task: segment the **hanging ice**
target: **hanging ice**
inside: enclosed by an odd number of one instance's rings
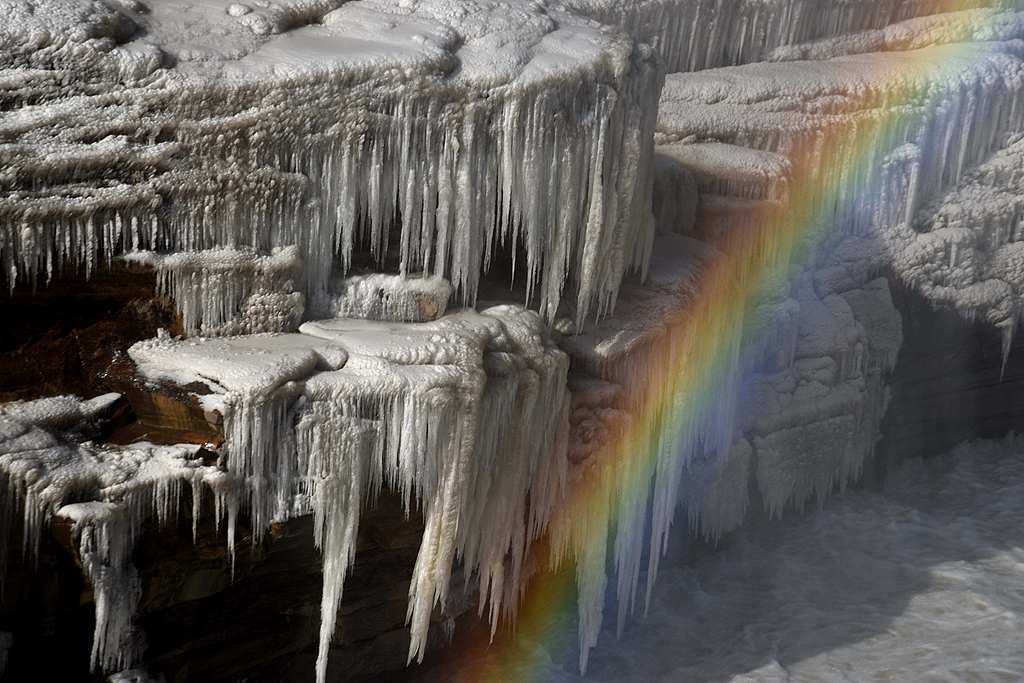
[[[142,587],[129,557],[144,520],[154,516],[161,525],[176,517],[182,486],[190,485],[197,513],[203,487],[219,479],[220,473],[197,457],[199,446],[157,446],[144,442],[125,447],[101,446],[82,442],[118,395],[108,395],[85,401],[69,396],[0,405],[0,474],[9,493],[2,501],[2,519],[9,524],[20,508],[23,519],[24,552],[35,554],[44,525],[56,516],[71,520],[85,574],[92,584],[96,605],[96,620],[91,660],[93,668],[110,670],[127,667],[139,655],[140,645],[132,624]],[[6,546],[7,535],[0,536],[0,550]]]
[[[16,160],[3,180],[7,194],[0,203],[0,258],[6,280],[92,264],[130,248],[168,252],[250,248],[262,252],[298,244],[306,278],[299,290],[314,298],[325,292],[334,262],[347,269],[357,248],[382,261],[392,247],[403,272],[425,272],[449,278],[463,302],[474,302],[480,277],[501,249],[523,249],[529,293],[543,314],[553,317],[568,282],[581,317],[610,309],[625,271],[642,266],[650,244],[650,135],[661,76],[649,51],[623,37],[534,2],[485,0],[454,7],[446,1],[365,0],[361,2],[295,4],[304,25],[274,36],[291,22],[211,11],[198,35],[184,35],[173,11],[117,10],[92,30],[106,41],[76,43],[64,25],[54,25],[54,60],[80,53],[92,61],[101,94],[44,95],[10,113],[0,126]],[[185,48],[181,42],[220,45],[223,51]],[[241,24],[272,22],[255,35]],[[163,66],[162,55],[176,57],[175,66]]]
[[[359,511],[384,485],[399,492],[408,508],[421,507],[427,524],[410,588],[411,659],[423,657],[429,620],[436,604],[444,607],[455,556],[461,557],[464,570],[479,577],[482,611],[487,606],[494,627],[501,617],[514,618],[522,568],[529,545],[546,529],[548,518],[565,485],[568,429],[567,357],[550,342],[539,314],[508,305],[451,314],[429,323],[397,323],[339,318],[303,324],[302,334],[144,342],[130,350],[141,373],[155,381],[200,382],[215,393],[202,401],[224,412],[228,472],[245,486],[240,503],[253,520],[257,538],[270,521],[293,515],[292,498],[299,492],[308,498],[315,514],[317,542],[324,554],[324,596],[318,677],[325,680],[327,652],[346,571],[352,560]]]
[[[297,329],[304,313],[305,299],[296,282],[301,274],[301,264],[296,247],[274,248],[270,255],[260,255],[249,249],[214,249],[197,252],[180,252],[165,256],[149,252],[132,252],[122,257],[128,262],[157,268],[159,292],[173,299],[181,318],[183,330],[188,334],[223,335],[270,332],[285,332]]]

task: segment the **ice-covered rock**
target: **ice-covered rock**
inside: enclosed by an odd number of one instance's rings
[[[194,22],[174,7],[103,9],[140,27],[108,50],[117,55],[143,42],[178,56],[136,80],[100,76],[95,91],[67,97],[58,89],[32,98],[0,123],[0,136],[17,150],[29,149],[4,179],[6,195],[0,203],[0,255],[6,280],[92,264],[128,248],[166,252],[298,246],[306,277],[299,290],[309,296],[325,291],[334,264],[346,270],[356,249],[381,259],[393,243],[404,272],[425,272],[450,279],[463,303],[475,300],[479,278],[501,246],[523,249],[530,297],[545,315],[554,315],[568,281],[580,316],[610,310],[624,273],[642,266],[650,247],[651,133],[661,76],[651,52],[626,38],[561,11],[524,0],[465,3],[364,0],[360,2],[292,2],[244,13],[202,5]],[[61,23],[40,37],[38,51],[62,51],[69,26]],[[193,44],[214,45],[212,53],[194,54]],[[0,79],[25,76],[7,68]]]
[[[668,77],[658,123],[662,142],[703,140],[744,146],[781,155],[792,167],[789,202],[771,206],[734,196],[701,195],[697,223],[705,235],[718,236],[758,224],[769,245],[775,232],[802,230],[800,249],[834,251],[845,256],[818,272],[819,286],[844,288],[851,266],[859,271],[891,267],[899,277],[927,294],[934,301],[999,326],[1009,338],[1019,317],[1012,286],[997,274],[1013,273],[1012,261],[988,256],[996,247],[987,244],[976,259],[975,234],[986,240],[1010,240],[1014,230],[1012,189],[1001,202],[1000,187],[1016,182],[1004,170],[1015,147],[999,151],[1024,128],[1016,103],[1020,95],[1022,65],[1019,40],[994,40],[846,56],[820,62],[763,63]],[[983,227],[977,233],[963,227],[967,211],[976,211]],[[715,168],[699,146],[695,164]],[[981,15],[1006,19],[1009,15],[989,12]]]
[[[613,25],[622,26],[639,37],[652,43],[665,61],[669,73],[684,72],[760,61],[779,53],[786,54],[784,47],[859,32],[884,29],[890,25],[917,17],[968,9],[989,7],[1002,9],[1019,7],[1017,0],[848,0],[841,2],[822,2],[816,0],[636,0],[629,2],[614,0],[562,0],[567,6]]]
[[[439,277],[405,277],[379,273],[349,276],[333,286],[325,311],[332,316],[396,322],[424,322],[436,320],[445,313],[452,290],[450,283]]]
[[[917,17],[889,25],[883,28],[859,32],[804,44],[783,46],[773,51],[767,58],[772,61],[807,60],[822,60],[850,54],[911,50],[938,44],[1014,40],[1024,36],[1024,14],[994,7],[945,12]]]
[[[659,146],[657,150],[659,154],[669,156],[691,172],[695,177],[699,191],[703,194],[713,194],[751,199],[771,199],[783,201],[787,198],[789,177],[791,173],[789,160],[779,154],[721,143],[709,142],[705,143],[688,143]]]
[[[670,341],[672,325],[683,323],[688,304],[698,287],[702,267],[713,261],[716,255],[715,250],[703,243],[680,235],[661,235],[656,240],[647,280],[643,285],[634,284],[624,288],[620,296],[622,307],[616,314],[591,324],[577,334],[572,333],[571,325],[564,323],[563,328],[568,333],[560,343],[580,366],[596,377],[615,382],[624,387],[628,397],[643,389],[637,385],[648,376],[643,369],[647,367],[667,367],[665,359],[646,359],[644,353],[660,353]]]
[[[748,437],[757,461],[757,482],[769,512],[777,516],[788,504],[800,508],[813,497],[820,501],[859,476],[864,462],[873,452],[888,400],[887,381],[902,343],[902,321],[891,300],[886,279],[876,279],[840,295],[832,294],[820,299],[807,281],[797,291],[797,331],[791,365],[755,375],[742,412],[744,416],[742,431]]]
[[[1009,140],[1009,144],[980,165],[966,173],[955,188],[925,204],[910,222],[897,225],[889,236],[897,274],[938,305],[952,308],[969,319],[980,319],[999,328],[1003,334],[1006,353],[1023,311],[1024,271],[1021,259],[1022,215],[1020,163],[1024,147],[1018,134]]]
[[[176,518],[183,487],[190,486],[196,520],[204,488],[212,488],[219,502],[222,498],[219,483],[223,475],[216,467],[206,465],[199,456],[199,445],[159,446],[144,442],[122,447],[79,442],[81,431],[117,398],[115,394],[85,401],[69,396],[0,405],[0,475],[9,494],[3,498],[0,516],[8,527],[19,510],[22,515],[22,535],[25,552],[36,553],[43,527],[56,517],[71,520],[83,569],[93,588],[97,608],[91,660],[94,668],[113,670],[126,667],[139,655],[140,642],[134,630],[133,619],[141,591],[140,581],[131,563],[131,551],[145,519],[155,517],[160,524]],[[6,545],[7,533],[0,537],[0,550]]]
[[[574,374],[569,377],[568,385],[571,395],[571,411],[570,415],[571,429],[569,460],[576,468],[585,468],[594,465],[593,458],[616,439],[616,435],[622,433],[622,423],[629,419],[629,414],[623,410],[624,398],[622,389],[619,385],[584,374]]]
[[[467,572],[479,576],[481,613],[487,606],[492,626],[516,613],[522,570],[531,543],[547,528],[548,519],[565,486],[569,429],[568,359],[549,339],[541,316],[520,307],[500,305],[477,312],[466,310],[428,322],[406,323],[340,318],[306,322],[298,334],[143,342],[131,348],[131,355],[144,377],[186,386],[201,383],[215,393],[201,399],[224,413],[226,471],[241,484],[229,505],[249,512],[258,538],[271,521],[312,510],[316,519],[316,539],[324,554],[324,584],[319,679],[326,677],[327,655],[346,572],[354,559],[354,543],[360,509],[385,486],[400,492],[407,509],[422,508],[427,524],[410,589],[409,615],[412,631],[410,659],[423,656],[430,617],[436,605],[445,606],[455,556],[460,556]]]

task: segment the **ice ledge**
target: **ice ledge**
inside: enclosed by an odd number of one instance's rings
[[[492,626],[516,613],[522,573],[532,542],[543,532],[566,483],[569,420],[568,359],[551,341],[540,315],[517,306],[499,305],[480,311],[462,310],[429,322],[405,323],[339,318],[303,323],[300,334],[274,334],[212,339],[158,339],[135,344],[129,352],[141,375],[150,381],[205,388],[202,404],[223,413],[225,475],[233,484],[226,506],[249,513],[257,540],[273,520],[312,511],[316,520],[316,540],[324,555],[324,586],[318,680],[326,676],[327,654],[347,570],[354,559],[354,542],[361,509],[384,487],[397,491],[408,509],[421,508],[427,524],[410,589],[411,659],[422,657],[430,618],[437,604],[444,610],[455,556],[479,582],[481,612],[487,608]]]
[[[524,249],[529,297],[542,312],[553,317],[565,290],[571,292],[581,317],[611,308],[626,270],[642,267],[650,251],[651,134],[662,76],[650,51],[620,34],[527,0],[483,0],[471,4],[369,0],[346,3],[324,15],[310,9],[309,24],[267,35],[241,50],[170,61],[136,81],[94,68],[91,91],[72,95],[42,87],[28,103],[19,103],[0,126],[0,138],[12,145],[50,150],[47,154],[20,156],[16,173],[0,179],[6,192],[0,203],[0,261],[7,282],[72,266],[89,267],[124,250],[145,249],[169,252],[243,247],[263,251],[297,243],[304,268],[301,290],[308,298],[326,289],[333,265],[348,269],[357,250],[382,260],[393,247],[402,273],[422,272],[449,278],[462,302],[474,302],[480,276],[502,247]],[[152,45],[201,40],[165,7],[147,17],[135,17]],[[59,24],[37,49],[65,50]],[[125,153],[106,141],[124,135],[132,145],[131,164],[120,163]],[[204,28],[208,44],[221,23],[238,19],[225,14]],[[107,49],[110,59],[135,47],[128,43]],[[388,234],[400,216],[399,234]],[[16,75],[0,68],[0,79]]]

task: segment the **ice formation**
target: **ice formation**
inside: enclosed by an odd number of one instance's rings
[[[257,539],[272,520],[314,511],[317,541],[324,554],[324,595],[318,680],[325,680],[328,650],[346,571],[352,562],[360,509],[385,485],[400,492],[408,510],[421,508],[427,524],[410,589],[411,658],[422,658],[433,606],[444,605],[456,555],[466,570],[479,576],[481,610],[488,606],[491,623],[514,616],[521,569],[531,543],[546,528],[549,515],[565,484],[568,425],[567,357],[549,341],[539,314],[514,306],[453,313],[432,322],[401,323],[339,318],[304,323],[300,334],[141,342],[129,351],[143,376],[182,385],[203,384],[213,393],[202,397],[204,405],[224,412],[227,471],[241,486],[230,504],[249,513]]]
[[[19,508],[23,515],[22,536],[25,552],[35,554],[44,525],[56,517],[71,521],[83,569],[92,584],[96,603],[96,621],[91,663],[108,671],[126,667],[141,653],[140,635],[134,631],[132,622],[142,587],[129,557],[145,518],[154,517],[162,524],[176,517],[183,487],[190,486],[197,518],[203,487],[211,488],[220,500],[222,473],[204,464],[196,445],[158,446],[143,442],[124,447],[100,446],[83,440],[119,396],[114,394],[83,401],[68,395],[0,406],[0,468],[8,494],[3,500],[2,517],[9,525]]]
[[[0,204],[0,255],[6,280],[95,263],[125,248],[172,252],[246,247],[262,251],[297,244],[304,267],[306,296],[322,294],[334,265],[347,268],[357,247],[383,259],[391,244],[397,247],[402,272],[425,272],[449,278],[465,301],[474,301],[480,276],[501,246],[523,249],[530,295],[550,318],[557,308],[566,282],[572,283],[580,317],[610,309],[624,272],[641,267],[650,247],[651,132],[661,74],[648,50],[618,34],[526,0],[470,2],[377,0],[277,4],[276,20],[258,12],[238,14],[204,7],[207,21],[182,23],[171,8],[148,12],[93,3],[101,16],[81,30],[60,23],[79,3],[59,0],[52,26],[16,11],[5,36],[37,49],[2,73],[18,105],[0,125],[0,133],[12,156],[3,181],[8,194]],[[51,80],[68,61],[87,58],[92,70],[68,92],[52,87]],[[224,46],[204,51],[182,44]]]
[[[293,0],[259,3],[203,2],[189,21],[172,5],[49,0],[45,14],[0,0],[11,19],[0,31],[0,146],[0,261],[7,284],[114,261],[155,269],[160,293],[175,302],[182,336],[141,341],[127,351],[139,379],[190,393],[225,434],[215,463],[195,446],[98,446],[88,426],[114,397],[85,402],[66,397],[0,406],[0,469],[10,482],[5,514],[22,506],[27,549],[53,517],[70,520],[97,602],[93,665],[110,670],[137,664],[141,645],[131,620],[140,589],[129,556],[143,519],[173,517],[183,485],[191,486],[195,522],[207,487],[233,554],[238,516],[249,517],[257,543],[273,521],[311,514],[324,568],[317,679],[327,680],[327,657],[363,511],[385,487],[426,520],[409,591],[410,661],[423,658],[432,617],[444,616],[456,566],[477,586],[479,608],[493,628],[513,622],[531,567],[575,561],[581,669],[602,631],[605,590],[615,584],[618,631],[639,604],[647,605],[679,506],[695,534],[715,539],[739,527],[756,495],[772,516],[820,502],[855,479],[874,450],[904,332],[889,282],[896,276],[934,302],[1001,328],[1008,351],[1023,296],[1024,16],[1013,1],[877,0],[825,3],[808,0]],[[499,259],[510,289],[482,280]]]
[[[270,255],[260,255],[249,249],[214,249],[195,252],[182,252],[166,255],[141,251],[131,252],[123,257],[127,262],[153,267],[157,270],[159,291],[173,300],[180,316],[183,330],[189,334],[222,335],[293,331],[302,320],[306,299],[296,285],[301,269],[297,248],[291,247],[275,248]]]

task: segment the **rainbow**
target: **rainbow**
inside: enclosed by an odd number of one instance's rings
[[[719,241],[720,256],[708,264],[667,328],[674,331],[647,355],[658,360],[631,389],[629,418],[575,483],[553,516],[548,535],[534,546],[533,554],[550,556],[549,569],[536,575],[525,589],[513,630],[501,631],[492,644],[487,637],[455,642],[448,666],[467,682],[535,680],[541,662],[528,644],[544,643],[546,648],[568,646],[571,624],[578,624],[581,668],[601,629],[608,559],[616,562],[619,600],[619,628],[636,605],[640,558],[649,545],[647,601],[673,516],[680,473],[692,453],[729,447],[735,396],[760,344],[751,342],[750,314],[766,292],[800,271],[839,234],[877,234],[894,249],[908,236],[908,219],[920,203],[919,196],[957,182],[960,173],[927,167],[941,159],[962,170],[973,158],[950,159],[959,140],[969,140],[985,155],[1000,144],[998,133],[985,130],[978,117],[996,115],[1002,132],[1024,128],[1016,113],[981,111],[982,103],[956,103],[950,84],[993,54],[991,47],[975,44],[947,44],[899,53],[900,69],[888,68],[878,91],[864,93],[854,113],[821,115],[822,126],[783,138],[776,149],[791,159],[792,174],[787,203],[748,230]],[[920,152],[915,156],[898,153],[909,144]],[[926,174],[937,170],[937,178],[928,187]]]

